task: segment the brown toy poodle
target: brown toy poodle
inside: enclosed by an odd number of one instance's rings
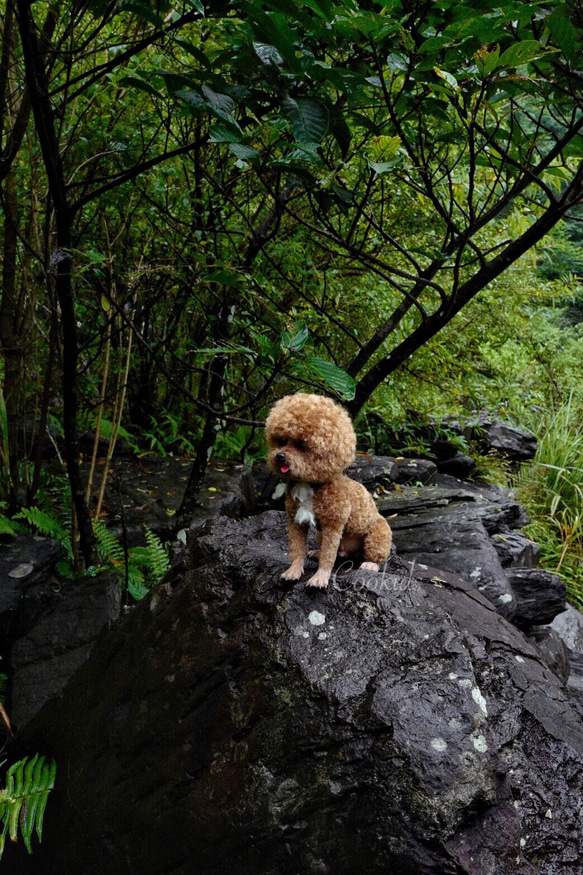
[[[325,588],[329,580],[337,555],[362,554],[364,558],[361,568],[376,571],[389,554],[392,536],[388,523],[378,512],[372,497],[362,485],[344,475],[343,470],[355,459],[356,437],[350,418],[343,408],[328,398],[312,394],[297,393],[280,399],[272,408],[266,421],[269,466],[286,480],[286,509],[288,515],[291,565],[281,576],[288,580],[297,580],[303,575],[309,525],[316,525],[319,548],[319,569],[306,585]]]

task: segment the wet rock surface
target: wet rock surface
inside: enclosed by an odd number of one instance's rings
[[[559,680],[542,664],[533,645],[474,588],[459,577],[391,559],[383,573],[342,570],[327,593],[281,587],[279,575],[286,562],[285,516],[271,512],[237,523],[222,517],[204,526],[193,543],[187,565],[101,638],[62,694],[48,703],[23,731],[18,744],[55,756],[60,764],[58,786],[48,810],[43,843],[27,861],[11,848],[6,859],[11,872],[56,872],[224,875],[380,872],[470,875],[561,875],[580,872],[582,825],[579,811],[583,770],[583,724]]]
[[[57,588],[50,583],[39,583],[22,601],[16,614],[12,633],[16,636],[12,643],[9,664],[13,681],[10,708],[11,719],[16,729],[24,725],[39,711],[43,704],[61,691],[75,672],[88,657],[101,631],[117,620],[120,614],[121,594],[118,576],[113,575],[100,575],[79,580]]]

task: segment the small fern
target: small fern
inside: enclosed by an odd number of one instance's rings
[[[122,566],[125,562],[125,557],[124,550],[118,538],[104,523],[99,520],[93,520],[93,530],[95,534],[97,543],[97,550],[101,561],[114,566]]]
[[[14,843],[18,838],[19,830],[28,852],[32,854],[32,836],[35,831],[40,842],[41,838],[44,815],[50,791],[54,786],[56,771],[56,764],[53,760],[37,754],[31,760],[27,757],[15,763],[8,769],[6,777],[6,788],[0,791],[0,823],[3,827],[0,837],[0,859],[3,853],[7,834]]]
[[[164,545],[156,534],[146,525],[145,527],[145,535],[148,553],[148,566],[151,577],[155,578],[156,582],[162,578],[168,569],[170,562],[168,551],[168,545]]]
[[[55,517],[35,506],[24,508],[16,514],[13,519],[23,519],[30,526],[34,528],[41,534],[56,539],[66,546],[69,541],[69,534],[63,527]]]
[[[0,535],[5,535],[16,536],[21,527],[6,516],[0,514]]]

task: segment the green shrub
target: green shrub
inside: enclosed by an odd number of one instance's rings
[[[529,424],[539,441],[536,457],[530,464],[523,466],[515,481],[518,498],[526,507],[532,519],[528,532],[540,545],[543,565],[562,574],[565,578],[569,599],[579,607],[583,607],[583,427],[580,413],[571,397],[568,402],[549,413],[542,412]]]

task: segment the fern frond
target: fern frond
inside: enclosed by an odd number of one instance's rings
[[[3,515],[0,515],[0,535],[5,535],[16,536],[17,531],[21,528],[15,524],[7,517]]]
[[[67,542],[69,537],[68,533],[59,522],[59,521],[48,513],[35,506],[27,508],[23,508],[19,513],[15,514],[14,519],[23,519],[41,534],[54,538],[62,542]]]
[[[156,581],[160,580],[164,575],[168,569],[170,563],[167,546],[164,545],[160,539],[148,526],[144,526],[145,530],[145,535],[148,552],[148,564],[151,575]]]
[[[0,823],[4,824],[0,838],[0,859],[4,849],[7,834],[13,842],[18,839],[19,828],[28,852],[32,854],[32,835],[35,830],[39,841],[42,839],[42,826],[49,794],[54,785],[56,773],[56,761],[37,754],[31,760],[27,757],[13,764],[8,770],[6,777],[6,788],[0,791]]]
[[[117,537],[104,523],[99,520],[93,520],[93,528],[97,543],[97,550],[100,558],[103,562],[118,566],[125,564],[125,557],[123,548]]]
[[[141,600],[149,591],[144,575],[138,567],[130,564],[127,582],[128,590],[131,596],[137,601]]]

